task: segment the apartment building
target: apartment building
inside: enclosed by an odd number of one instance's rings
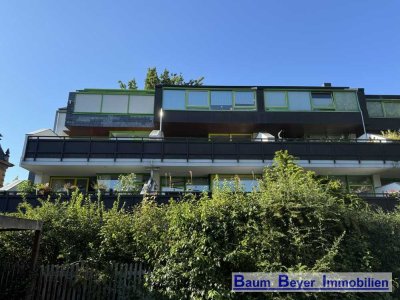
[[[321,86],[157,86],[155,91],[97,89],[78,90],[69,94],[67,105],[57,111],[53,129],[40,130],[27,134],[20,166],[30,171],[30,178],[36,183],[49,183],[54,191],[62,191],[66,184],[77,185],[83,192],[92,192],[96,183],[100,184],[108,190],[115,188],[119,174],[134,172],[142,185],[151,178],[154,183],[153,190],[162,193],[212,191],[214,185],[230,179],[235,175],[239,176],[246,191],[254,188],[265,167],[271,164],[275,152],[282,149],[297,157],[299,165],[320,175],[340,179],[348,190],[363,194],[383,195],[400,189],[400,141],[390,140],[381,135],[382,130],[400,130],[400,95],[367,95],[362,88],[336,87],[328,83]]]

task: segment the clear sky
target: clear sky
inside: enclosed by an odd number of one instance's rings
[[[400,94],[400,0],[373,1],[369,0],[249,0],[245,1],[209,0],[196,1],[184,0],[109,1],[97,0],[65,0],[51,1],[14,0],[0,2],[0,132],[3,136],[1,143],[4,150],[9,147],[11,152],[11,160],[16,166],[7,171],[6,183],[18,176],[22,179],[27,178],[27,172],[18,167],[24,141],[24,134],[39,129],[53,127],[55,110],[66,105],[68,92],[84,88],[118,88],[117,80],[127,81],[135,76],[141,89],[147,68],[154,66],[161,70],[167,68],[172,71],[181,72],[187,78],[205,77],[205,84],[222,85],[318,85],[330,81],[335,85],[365,88],[367,93]]]

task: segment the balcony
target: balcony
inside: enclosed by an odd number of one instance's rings
[[[349,140],[338,140],[286,139],[264,142],[260,140],[242,141],[212,141],[200,138],[167,138],[160,140],[145,138],[128,139],[124,138],[115,138],[109,139],[29,136],[26,142],[26,149],[23,155],[23,161],[32,161],[47,159],[62,161],[66,159],[83,159],[89,161],[93,159],[111,159],[115,161],[121,159],[160,159],[161,161],[171,159],[183,159],[188,162],[192,160],[234,160],[238,161],[249,160],[272,160],[275,152],[279,150],[285,150],[302,160],[353,160],[360,161],[364,160],[387,161],[400,161],[400,142],[392,142]]]
[[[44,196],[42,195],[30,194],[26,195],[25,199],[17,192],[0,191],[0,213],[12,212],[16,212],[19,204],[25,201],[34,207],[36,207],[40,205],[38,198],[50,199],[52,201],[59,199],[62,201],[68,201],[70,198],[70,194],[63,192],[56,193],[54,192]],[[111,209],[118,198],[120,207],[124,206],[125,209],[130,209],[141,202],[143,199],[143,195],[124,193],[118,195],[118,193],[105,193],[101,195],[101,201],[106,209]],[[385,211],[393,211],[398,204],[400,204],[400,200],[393,196],[385,194],[359,194],[359,197],[363,199],[374,208],[381,208]],[[171,193],[155,194],[155,201],[160,204],[167,204],[172,198],[176,201],[182,201],[187,193]],[[87,194],[91,201],[97,201],[98,196],[95,192]],[[199,197],[200,193],[195,193],[195,196]]]

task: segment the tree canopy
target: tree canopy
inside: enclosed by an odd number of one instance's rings
[[[151,67],[153,68],[148,68],[144,84],[144,90],[153,90],[157,84],[170,85],[182,85],[199,86],[203,84],[204,77],[200,77],[197,79],[191,79],[186,82],[182,74],[183,73],[173,73],[166,69],[159,75],[158,75],[156,67]],[[121,89],[125,89],[134,90],[138,89],[135,78],[134,78],[126,84],[120,80],[118,82]]]

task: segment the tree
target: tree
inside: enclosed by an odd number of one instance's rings
[[[137,90],[138,88],[135,78],[134,78],[128,82],[128,89],[131,90]]]
[[[148,69],[145,81],[145,90],[150,90],[155,89],[155,86],[160,83],[160,80],[157,73],[156,67],[152,68],[148,68]]]
[[[144,90],[154,90],[157,84],[168,85],[183,85],[198,86],[203,85],[204,76],[197,79],[190,79],[189,81],[185,81],[184,77],[183,77],[182,73],[172,73],[166,68],[159,76],[155,67],[151,68],[148,68],[146,76]],[[120,80],[118,82],[121,89],[127,89],[127,85],[129,90],[134,90],[138,89],[138,87],[135,79],[132,79],[126,84]]]
[[[118,81],[120,88],[120,89],[124,89],[125,91],[126,87],[126,84],[124,83],[120,80]]]

